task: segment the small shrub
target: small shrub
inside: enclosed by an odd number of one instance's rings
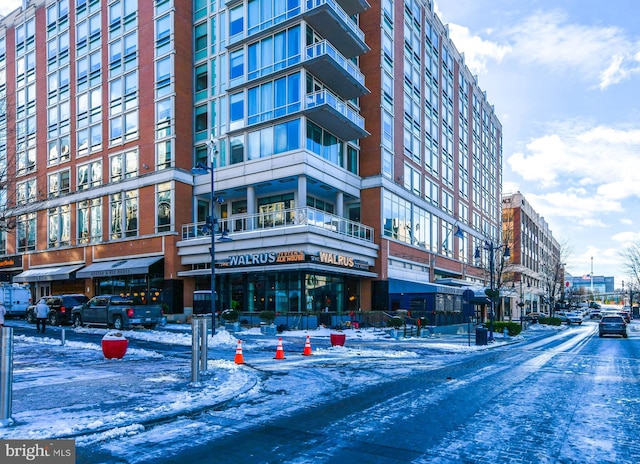
[[[387,326],[389,327],[396,328],[396,329],[401,327],[404,323],[403,319],[400,317],[395,316],[390,318],[387,321]]]
[[[229,309],[225,309],[221,314],[221,316],[225,321],[230,323],[238,321],[241,313],[237,310]]]
[[[520,334],[521,330],[520,324],[515,322],[495,321],[494,324],[494,333],[503,333],[505,326],[508,330],[508,336],[514,336]]]
[[[269,324],[273,323],[275,319],[276,315],[275,311],[264,310],[266,311],[261,311],[259,314],[260,319],[266,323]]]
[[[559,318],[553,317],[543,317],[539,318],[538,323],[543,324],[545,324],[555,326],[561,326],[562,322],[563,321]]]

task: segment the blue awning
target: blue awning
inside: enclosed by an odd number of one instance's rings
[[[399,280],[397,279],[389,279],[389,293],[435,293],[459,295],[463,295],[463,289],[455,287],[430,283],[423,283]]]

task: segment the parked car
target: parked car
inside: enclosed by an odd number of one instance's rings
[[[548,314],[543,313],[539,312],[531,312],[527,314],[526,313],[525,319],[535,323],[536,321],[537,323],[540,318],[544,318],[549,317]]]
[[[582,317],[580,314],[576,313],[566,313],[567,323],[570,324],[576,324],[581,325],[583,321]]]
[[[590,319],[599,319],[602,317],[601,310],[599,309],[592,309],[590,312]]]
[[[73,308],[73,321],[74,325],[79,326],[86,324],[91,324],[104,325],[115,328],[117,330],[128,329],[135,325],[143,325],[144,327],[153,329],[158,324],[162,323],[164,319],[162,308],[159,304],[135,304],[132,298],[115,295],[100,295],[92,298],[87,302]]]
[[[627,338],[627,324],[622,316],[618,315],[606,315],[600,320],[599,325],[599,337],[603,337],[605,335],[621,335],[622,337]]]
[[[51,295],[40,298],[38,302],[42,301],[48,305],[50,310],[47,323],[53,326],[72,323],[72,311],[74,307],[82,304],[88,301],[88,297],[82,294],[64,294],[62,295]],[[27,307],[25,318],[29,323],[35,323],[35,304]]]
[[[627,310],[622,310],[617,313],[620,315],[625,319],[625,322],[630,323],[631,319],[631,316],[629,311]]]

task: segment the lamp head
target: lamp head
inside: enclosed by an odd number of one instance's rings
[[[221,235],[217,240],[220,242],[228,242],[233,241],[233,238],[230,237],[228,233],[228,231],[224,230]]]
[[[191,169],[192,174],[195,175],[200,175],[207,174],[211,168],[208,167],[201,162],[198,162],[196,166]]]

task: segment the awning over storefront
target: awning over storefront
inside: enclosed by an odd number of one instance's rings
[[[94,263],[77,272],[77,278],[86,278],[110,276],[141,274],[145,274],[149,272],[149,267],[163,258],[162,256],[154,256],[156,257],[134,258],[109,261]]]
[[[23,272],[13,277],[13,282],[24,283],[40,281],[70,280],[72,273],[83,267],[83,264],[77,265],[56,266],[30,269]]]
[[[389,279],[389,293],[436,293],[447,294],[462,295],[463,291],[462,289],[450,286],[430,283],[424,283],[405,281],[394,279]]]

